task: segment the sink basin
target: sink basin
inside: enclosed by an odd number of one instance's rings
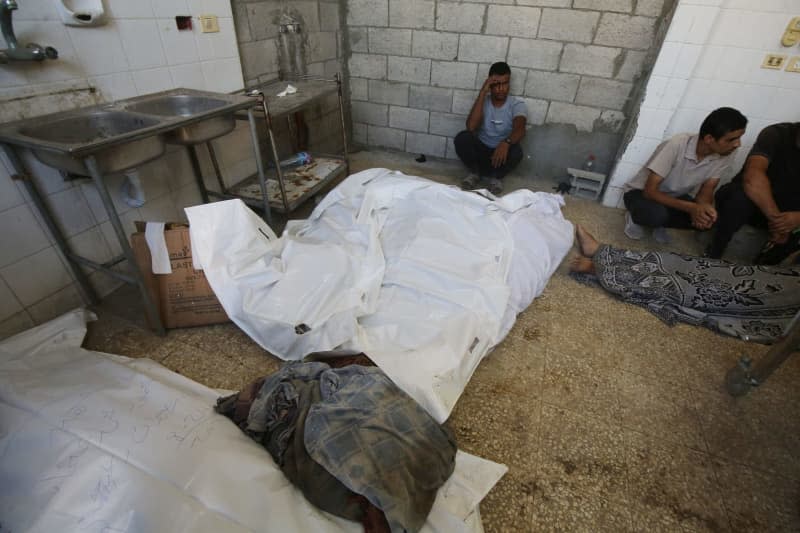
[[[163,96],[134,103],[126,106],[128,110],[144,114],[171,117],[177,116],[191,117],[212,111],[229,104],[223,100],[206,96],[185,94]],[[204,120],[180,127],[165,134],[166,142],[185,145],[196,144],[227,134],[235,128],[235,118],[233,112]]]
[[[85,145],[124,135],[159,124],[158,119],[115,110],[96,110],[90,112],[64,118],[30,127],[21,128],[18,133],[33,139],[66,145]],[[131,168],[161,156],[165,148],[163,139],[158,134],[103,149],[94,154],[101,173],[111,173]],[[81,159],[70,154],[41,149],[34,149],[33,153],[39,160],[48,165],[78,174],[87,174]]]
[[[177,88],[162,92],[84,108],[28,118],[0,125],[0,143],[26,148],[32,151],[37,159],[50,166],[83,175],[87,173],[84,162],[90,155],[96,160],[101,174],[113,173],[133,168],[164,154],[166,142],[189,145],[201,143],[230,132],[235,128],[236,112],[256,106],[258,102],[250,97]]]

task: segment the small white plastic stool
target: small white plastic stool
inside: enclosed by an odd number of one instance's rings
[[[570,176],[571,194],[587,198],[597,199],[602,191],[603,185],[606,179],[606,175],[600,173],[572,168],[567,168],[567,172]]]

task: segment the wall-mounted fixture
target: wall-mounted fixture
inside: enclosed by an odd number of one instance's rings
[[[201,28],[201,32],[206,33],[212,33],[220,31],[218,21],[218,17],[215,15],[200,15],[199,17]]]
[[[62,20],[65,25],[76,26],[97,26],[105,23],[105,11],[101,0],[56,0],[56,6]]]
[[[52,47],[44,47],[35,43],[29,43],[25,46],[19,46],[13,31],[12,18],[12,12],[18,8],[17,0],[0,0],[0,30],[6,42],[7,48],[0,51],[0,64],[8,63],[12,61],[40,61],[46,58],[55,60],[58,56],[57,50]]]
[[[782,69],[785,62],[788,56],[783,54],[767,54],[764,59],[762,63],[761,68],[772,69],[778,70]]]
[[[800,42],[800,17],[794,17],[790,22],[787,27],[782,37],[781,42],[783,46],[789,47]]]

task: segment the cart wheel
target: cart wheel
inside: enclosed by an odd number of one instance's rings
[[[751,360],[746,357],[742,357],[738,363],[727,372],[725,381],[727,392],[732,396],[737,397],[746,395],[753,387],[757,386],[757,382],[752,378],[750,373],[751,367]]]

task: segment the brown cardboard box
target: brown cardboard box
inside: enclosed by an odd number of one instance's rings
[[[165,226],[165,239],[170,258],[172,274],[154,274],[152,270],[151,255],[145,237],[145,223],[136,221],[137,232],[131,236],[131,245],[138,265],[144,276],[146,285],[159,310],[165,328],[174,328],[204,325],[228,322],[228,317],[208,283],[203,271],[193,270],[189,230],[188,224],[170,223]]]

